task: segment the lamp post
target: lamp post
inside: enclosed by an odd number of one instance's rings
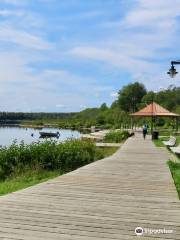
[[[174,78],[176,75],[177,74],[179,73],[177,72],[175,67],[173,66],[179,64],[180,64],[180,60],[176,60],[178,61],[171,61],[171,67],[167,73],[169,75],[170,75],[171,78]]]
[[[176,60],[178,61],[171,61],[171,67],[167,73],[169,75],[170,75],[171,78],[174,78],[176,75],[177,74],[179,73],[177,72],[175,67],[173,66],[179,64],[180,64],[180,60]],[[176,120],[176,128],[178,132],[179,118],[179,117],[177,117]]]

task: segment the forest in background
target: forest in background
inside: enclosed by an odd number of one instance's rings
[[[154,101],[164,107],[173,112],[180,114],[180,87],[176,87],[171,84],[167,89],[163,89],[158,92],[147,91],[145,86],[138,82],[134,82],[136,83],[131,83],[123,87],[118,93],[117,101],[116,99],[109,108],[104,102],[99,108],[88,108],[80,112],[68,113],[33,113],[11,112],[0,112],[0,123],[31,123],[36,125],[51,124],[56,124],[62,128],[79,128],[84,127],[88,128],[92,126],[96,126],[102,128],[115,128],[128,127],[131,123],[131,119],[129,114],[138,110],[145,106]],[[172,119],[167,119],[159,118],[156,125],[168,127],[175,124]],[[142,122],[143,120],[139,121]]]

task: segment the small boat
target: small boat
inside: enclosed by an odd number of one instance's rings
[[[59,138],[60,134],[59,132],[54,133],[52,132],[39,132],[41,138],[43,138],[54,137]]]

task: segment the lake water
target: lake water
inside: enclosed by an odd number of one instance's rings
[[[46,140],[38,137],[40,137],[39,131],[40,133],[40,131],[55,132],[59,131],[60,135],[61,136],[57,139],[58,138],[51,138],[59,142],[62,142],[68,139],[73,138],[80,138],[80,134],[78,131],[74,131],[65,129],[51,128],[36,129],[30,128],[14,127],[10,126],[6,127],[2,126],[4,127],[0,127],[0,145],[3,146],[8,146],[12,144],[14,140],[17,140],[17,143],[21,143],[19,142],[24,141],[24,143],[29,144],[33,142],[42,141]],[[30,135],[34,134],[33,135],[33,136]]]

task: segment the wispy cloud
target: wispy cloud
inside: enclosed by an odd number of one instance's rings
[[[116,92],[111,92],[110,95],[111,97],[117,99],[118,97],[118,93]]]
[[[73,1],[43,0],[0,0],[0,76],[0,110],[25,110],[29,109],[36,111],[75,111],[87,107],[99,106],[103,102],[111,103],[117,96],[117,92],[122,85],[134,81],[142,81],[150,89],[157,89],[161,86],[166,87],[174,81],[169,79],[166,73],[170,59],[180,56],[180,49],[178,43],[180,28],[179,24],[180,12],[180,0],[174,0],[173,5],[171,0],[151,0],[103,1],[99,0],[95,1],[89,0],[85,2],[80,0]],[[176,84],[180,84],[180,79],[177,75]]]
[[[116,68],[123,69],[130,72],[133,80],[138,76],[148,76],[149,82],[148,87],[154,88],[153,78],[157,78],[157,74],[161,79],[166,76],[160,73],[163,68],[160,61],[165,62],[170,56],[168,50],[172,48],[174,43],[178,37],[178,32],[179,28],[178,19],[180,15],[180,2],[176,1],[172,5],[172,1],[167,0],[166,2],[162,0],[158,1],[152,0],[151,1],[145,0],[137,0],[135,6],[127,12],[123,19],[112,21],[106,21],[99,26],[102,28],[113,29],[112,35],[107,37],[106,41],[100,40],[92,45],[80,46],[80,45],[72,49],[70,52],[78,57],[101,61],[107,64],[110,64]],[[141,80],[146,83],[146,82],[142,77],[138,80]],[[162,49],[164,49],[164,53],[162,53]],[[157,62],[153,60],[157,58]],[[165,50],[166,47],[167,53]]]
[[[1,10],[0,11],[0,16],[4,17],[8,17],[15,16],[19,17],[24,15],[24,12],[20,11],[11,10],[3,9]]]
[[[47,50],[52,48],[54,46],[40,37],[27,32],[22,30],[17,30],[10,26],[6,26],[8,25],[4,26],[0,26],[0,40],[17,44],[23,47],[40,50]]]
[[[12,5],[23,5],[27,4],[29,0],[0,0],[0,3],[4,3]]]
[[[120,50],[116,51],[112,49],[95,47],[77,47],[73,49],[72,49],[71,53],[78,56],[96,60],[98,60],[119,68],[124,68],[127,70],[132,70],[132,72],[137,71],[145,71],[151,67],[153,67],[153,63],[149,63],[145,61],[138,59],[132,58],[134,57],[129,56],[121,51]]]
[[[56,107],[59,108],[64,108],[66,106],[62,104],[56,104]]]

